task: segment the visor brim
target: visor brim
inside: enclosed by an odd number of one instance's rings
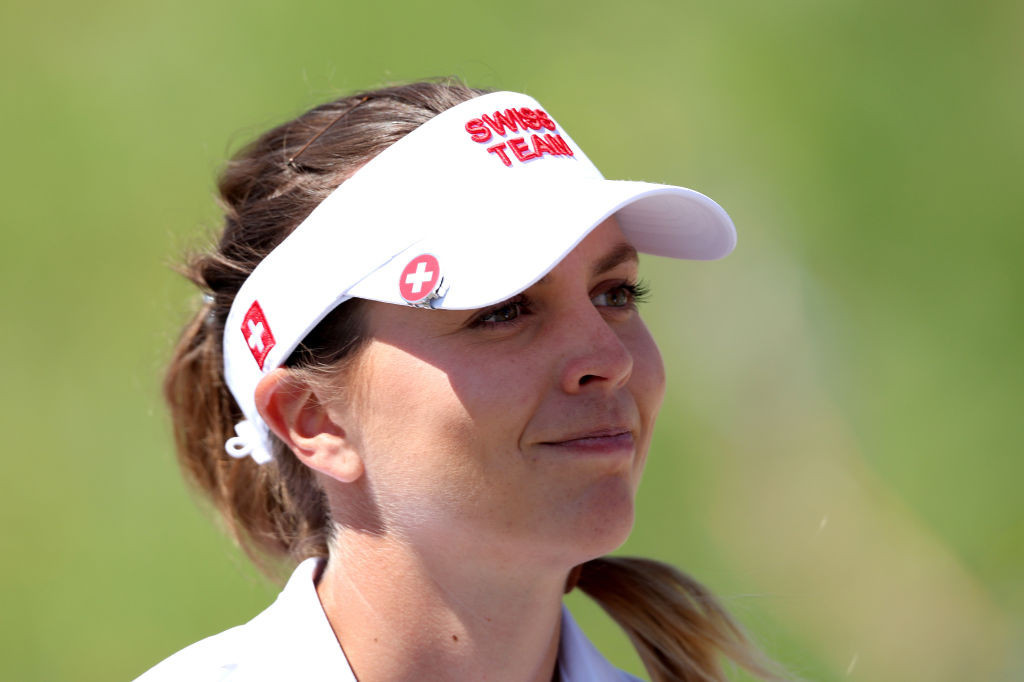
[[[529,193],[510,192],[506,206],[480,206],[471,200],[461,201],[440,216],[447,223],[435,230],[425,230],[430,236],[415,243],[346,291],[349,296],[405,305],[398,282],[407,263],[422,254],[432,254],[438,261],[444,281],[443,295],[432,302],[433,308],[470,309],[485,307],[514,296],[545,276],[596,227],[614,214],[628,241],[640,252],[679,259],[712,260],[726,256],[736,245],[736,232],[730,217],[715,201],[700,193],[686,188],[642,182],[597,179],[561,185],[549,192],[531,185]]]

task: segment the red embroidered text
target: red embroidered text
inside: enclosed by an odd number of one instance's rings
[[[506,139],[487,146],[487,152],[494,155],[506,166],[512,166],[514,159],[521,162],[542,158],[545,153],[554,156],[574,156],[574,152],[557,131],[557,127],[551,118],[541,109],[511,108],[472,119],[465,124],[465,129],[473,141],[480,143],[490,142],[496,134]],[[517,133],[516,137],[508,137]]]

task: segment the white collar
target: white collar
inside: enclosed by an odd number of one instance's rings
[[[273,604],[247,623],[196,643],[161,663],[136,682],[153,682],[183,679],[224,682],[267,682],[288,679],[304,680],[327,679],[340,682],[357,682],[323,609],[316,591],[315,580],[321,571],[322,559],[311,558],[300,563]],[[558,666],[561,682],[626,682],[638,679],[615,668],[592,645],[563,604]]]
[[[283,591],[274,603],[261,617],[274,610],[274,619],[296,625],[278,629],[286,634],[291,652],[301,652],[300,656],[288,656],[294,679],[313,679],[295,674],[296,658],[303,659],[302,671],[309,675],[329,679],[355,682],[355,677],[337,641],[315,590],[315,577],[319,575],[321,564],[320,559],[307,559],[296,568]],[[559,669],[561,682],[619,682],[630,678],[610,664],[591,643],[576,622],[567,608],[563,604],[562,613],[561,640],[559,650]]]

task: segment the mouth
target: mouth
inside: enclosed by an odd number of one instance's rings
[[[632,455],[635,450],[635,442],[631,429],[623,427],[610,427],[573,434],[558,440],[541,442],[541,445],[555,448],[568,452],[576,452],[583,454]]]

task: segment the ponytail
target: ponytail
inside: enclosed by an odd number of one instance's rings
[[[577,584],[581,590],[596,601],[624,630],[636,649],[653,682],[726,682],[720,659],[724,656],[761,679],[774,681],[783,679],[774,666],[750,641],[710,592],[694,579],[666,564],[653,560],[631,557],[602,557],[585,563],[580,567]]]
[[[276,558],[299,560],[311,556],[327,556],[329,517],[323,494],[309,470],[298,463],[291,453],[279,447],[273,462],[260,466],[250,458],[235,459],[226,453],[224,443],[233,433],[233,424],[240,420],[239,411],[225,385],[221,355],[221,330],[213,313],[214,304],[207,301],[184,330],[175,349],[165,377],[164,394],[171,411],[180,466],[188,479],[208,497],[220,514],[229,533],[261,569],[272,576],[277,572],[271,561]],[[209,261],[201,258],[191,265],[191,277]]]

